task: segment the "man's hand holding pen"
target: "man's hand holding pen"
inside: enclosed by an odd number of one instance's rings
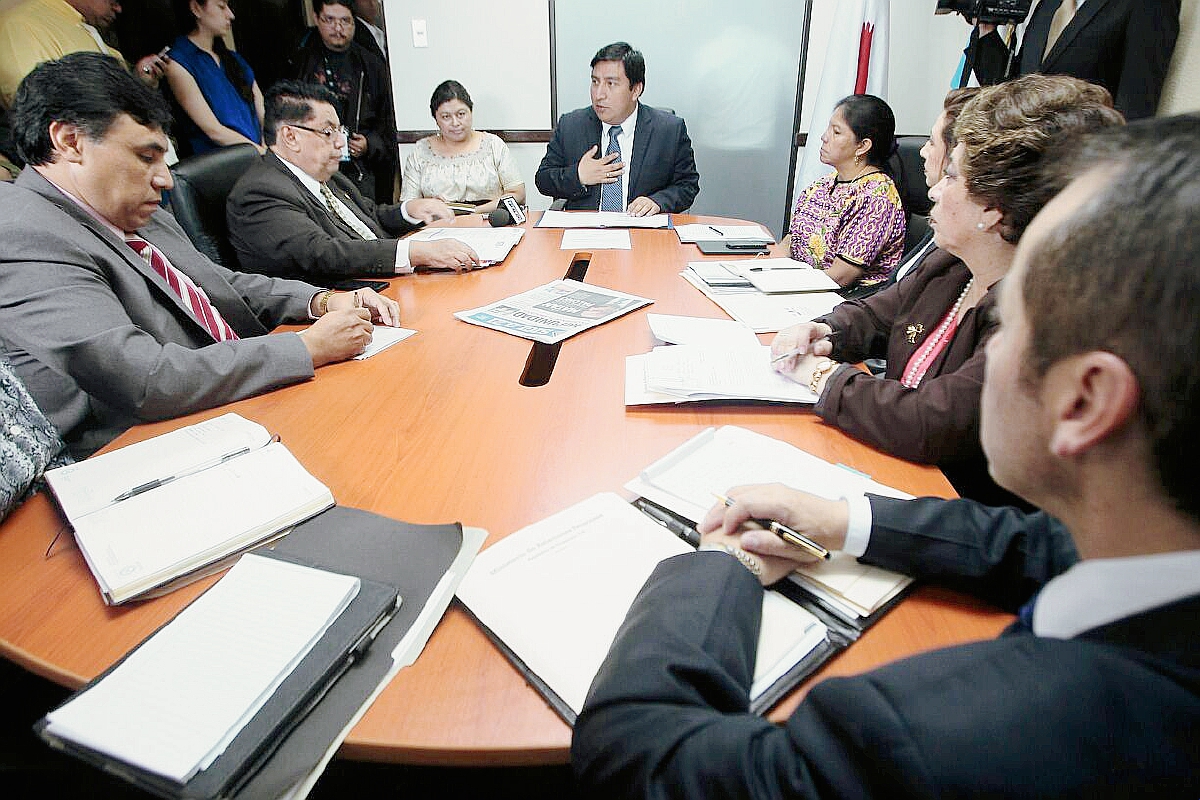
[[[824,549],[837,551],[844,544],[848,521],[848,504],[844,501],[831,501],[778,484],[735,487],[711,509],[698,527],[704,543],[730,544],[754,555],[763,566],[760,581],[767,586],[784,577],[798,566],[816,561],[818,557],[813,549],[789,542],[779,533],[769,530],[761,525],[762,521],[779,523],[789,531]]]

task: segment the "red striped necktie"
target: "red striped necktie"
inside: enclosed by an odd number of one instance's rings
[[[184,274],[170,264],[164,255],[154,245],[137,236],[129,236],[125,241],[150,267],[162,277],[179,297],[195,318],[210,334],[217,341],[238,340],[238,336],[221,316],[219,311],[211,304],[202,290]]]

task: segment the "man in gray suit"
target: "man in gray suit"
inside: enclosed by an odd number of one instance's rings
[[[198,411],[313,377],[315,367],[357,355],[371,339],[372,323],[399,324],[399,305],[370,291],[336,294],[308,284],[234,272],[220,267],[199,253],[159,201],[173,181],[163,159],[168,144],[164,129],[171,115],[160,95],[140,84],[109,56],[79,52],[38,66],[22,83],[12,110],[18,150],[29,165],[13,184],[0,184],[0,348],[75,455],[87,455],[133,424]],[[277,324],[314,321],[300,333],[267,335]]]

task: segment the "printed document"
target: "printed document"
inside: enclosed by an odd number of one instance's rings
[[[616,318],[652,302],[650,299],[564,278],[482,307],[455,313],[455,317],[464,321],[542,343],[554,344],[580,332]]]

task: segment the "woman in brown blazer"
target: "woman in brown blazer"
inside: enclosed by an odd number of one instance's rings
[[[1017,243],[1030,220],[1060,187],[1044,167],[1051,147],[1072,135],[1123,122],[1105,89],[1065,76],[1031,75],[983,90],[963,108],[954,127],[957,141],[942,177],[929,193],[935,204],[929,216],[938,248],[908,278],[864,300],[844,302],[823,318],[781,331],[771,346],[776,369],[820,395],[814,411],[827,422],[884,451],[905,459],[939,466],[961,495],[992,504],[1008,504],[1017,500],[991,482],[979,441],[980,394],[984,368],[984,346],[996,327],[989,312],[996,299],[994,289],[1011,267]],[[871,357],[888,359],[883,379],[878,379],[850,365]]]

